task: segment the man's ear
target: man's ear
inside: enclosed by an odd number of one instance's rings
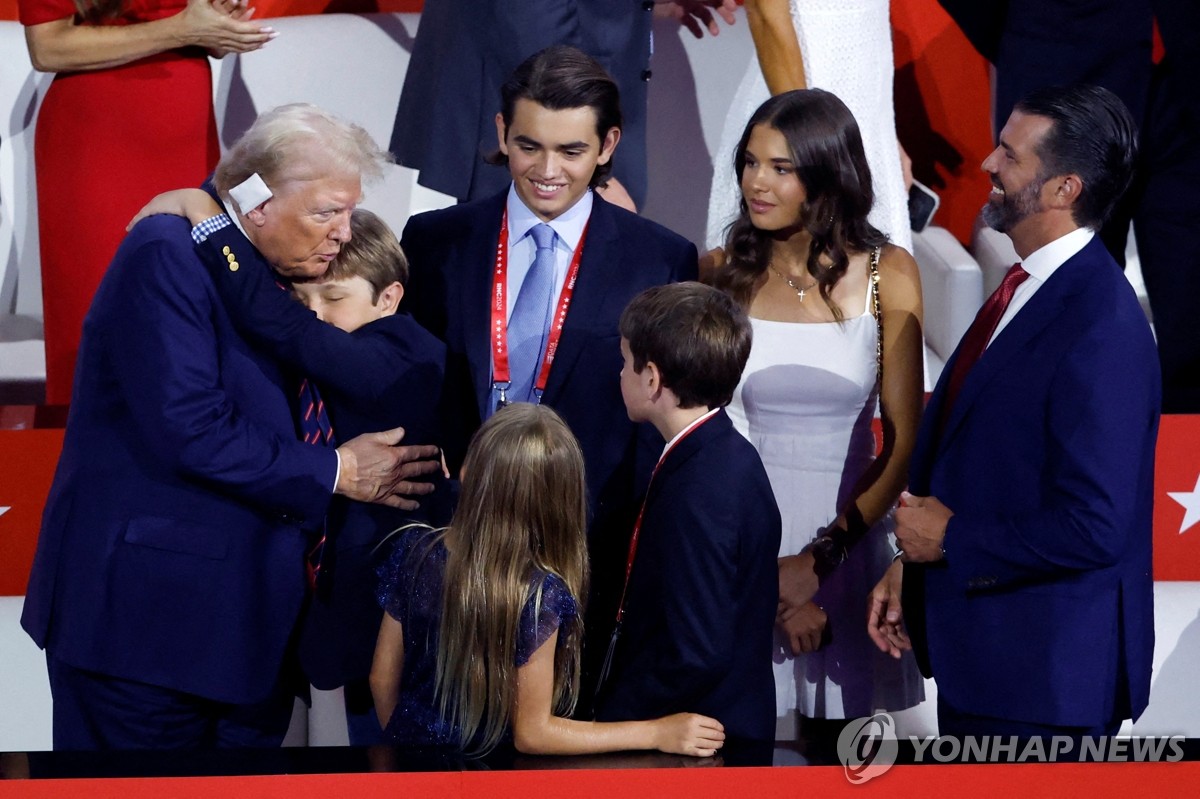
[[[1079,201],[1083,188],[1082,178],[1078,174],[1070,173],[1050,179],[1050,185],[1052,190],[1047,201],[1052,208],[1065,209],[1070,209]]]
[[[266,206],[271,202],[270,198],[243,215],[243,218],[256,227],[262,227],[266,221]]]
[[[393,282],[382,290],[376,303],[376,307],[380,310],[381,315],[392,315],[396,312],[404,294],[404,288],[402,284],[398,282]]]
[[[609,129],[602,142],[600,154],[597,160],[597,164],[607,164],[616,148],[621,136],[620,128],[614,127]]]
[[[497,113],[495,117],[495,121],[497,133],[497,137],[499,150],[504,156],[508,157],[508,149],[506,139],[507,128],[502,113]]]

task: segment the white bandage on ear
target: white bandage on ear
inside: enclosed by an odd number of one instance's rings
[[[273,194],[258,173],[253,173],[243,182],[229,190],[229,195],[237,206],[239,212],[244,215],[272,198]]]

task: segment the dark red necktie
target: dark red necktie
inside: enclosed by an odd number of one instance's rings
[[[305,443],[322,446],[337,447],[334,432],[323,402],[315,384],[305,378],[300,382],[298,407],[300,432]],[[324,581],[322,568],[327,540],[327,530],[326,523],[323,519],[321,529],[309,536],[309,546],[306,556],[306,573],[309,589],[315,592]]]
[[[941,410],[939,429],[943,428],[959,392],[970,370],[980,358],[1012,299],[1017,288],[1029,275],[1018,262],[1012,266],[995,292],[986,300],[964,337],[950,376]]]
[[[306,378],[302,378],[298,390],[298,428],[303,440],[307,443],[333,447],[337,446],[330,420],[316,385]],[[275,285],[283,292],[289,289],[283,284],[276,280]]]
[[[310,444],[332,447],[337,446],[332,425],[316,385],[304,377],[300,383],[298,394],[298,427],[303,440]],[[319,531],[309,536],[309,545],[306,555],[306,575],[309,589],[315,593],[320,585],[327,581],[322,579],[323,572],[322,568],[327,540],[327,522],[323,520]],[[280,289],[286,290],[284,286],[276,282]]]
[[[303,439],[306,443],[337,447],[333,429],[319,392],[315,384],[305,378],[301,380],[298,393],[299,427]]]

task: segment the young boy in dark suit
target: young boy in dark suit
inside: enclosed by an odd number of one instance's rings
[[[290,293],[281,291],[266,264],[243,263],[233,271],[222,252],[224,228],[197,247],[236,326],[247,338],[319,385],[337,439],[402,426],[406,442],[434,443],[445,354],[444,345],[406,314],[396,313],[408,274],[407,261],[392,230],[372,212],[356,208],[350,222],[352,235],[321,279],[292,283]],[[382,611],[374,598],[377,544],[391,531],[413,521],[441,521],[432,506],[449,503],[440,493],[422,499],[422,510],[410,512],[346,501],[333,502],[326,518],[326,541],[319,556],[320,577],[296,641],[303,675],[318,690],[344,689],[350,743],[362,746],[379,741],[380,727],[374,718],[367,681]]]
[[[408,276],[408,262],[394,233],[377,215],[355,208],[349,220],[349,237],[322,277],[283,285],[267,264],[260,259],[210,195],[203,190],[187,189],[161,194],[139,214],[176,213],[196,224],[197,250],[235,327],[245,338],[294,370],[298,386],[304,377],[318,384],[336,439],[403,426],[407,443],[435,441],[446,347],[405,313],[397,312]],[[325,541],[308,557],[313,592],[296,641],[304,678],[321,691],[344,687],[350,744],[366,745],[380,741],[381,731],[374,714],[367,680],[382,612],[374,597],[376,548],[387,533],[413,521],[445,523],[453,503],[444,484],[414,512],[341,500],[332,501],[325,520]],[[205,219],[225,222],[212,227]]]
[[[692,281],[648,289],[631,301],[621,317],[622,394],[630,419],[650,422],[667,442],[651,480],[631,546],[618,635],[607,677],[598,694],[597,719],[607,721],[649,718],[686,709],[720,719],[729,738],[767,742],[774,738],[774,687],[770,653],[778,590],[776,558],[781,534],[780,514],[758,453],[733,427],[723,409],[736,387],[750,351],[751,329],[745,313],[724,293]]]

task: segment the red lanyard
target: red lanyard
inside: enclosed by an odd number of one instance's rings
[[[493,385],[500,390],[502,399],[511,382],[507,333],[508,322],[507,315],[508,218],[507,208],[505,208],[496,251],[492,300],[491,321],[493,364]],[[550,328],[542,364],[534,387],[536,396],[540,398],[545,388],[571,300],[578,275],[582,252],[588,229],[586,224],[573,254]]]
[[[624,584],[616,617],[617,625],[622,624],[626,595],[638,545],[639,538],[650,490],[660,467],[675,447],[705,423],[711,420],[716,414],[712,414],[696,423],[670,445],[657,462],[652,472],[645,496],[635,523],[631,537],[627,558]]]

